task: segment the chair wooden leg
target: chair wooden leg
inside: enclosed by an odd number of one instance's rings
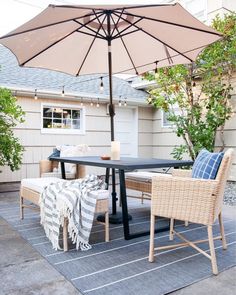
[[[189,225],[188,221],[185,221],[185,226],[187,227]]]
[[[108,210],[105,214],[105,242],[109,242],[109,213]]]
[[[67,252],[68,250],[68,219],[66,218],[64,218],[63,231],[63,248],[64,252]]]
[[[23,198],[20,194],[20,219],[22,219],[23,221],[24,217],[24,212],[23,209],[24,211],[23,202]]]
[[[170,220],[170,227],[169,240],[173,240],[174,236],[173,234],[174,230],[174,220],[172,217]]]
[[[222,217],[222,213],[220,213],[218,217],[219,219],[219,223],[220,229],[222,240],[223,249],[225,250],[227,249],[227,245],[225,235],[223,222]]]
[[[153,262],[154,260],[154,242],[155,226],[155,217],[152,213],[151,215],[150,228],[150,237],[149,254],[149,262]]]
[[[209,244],[211,257],[212,269],[214,275],[217,275],[218,274],[218,270],[216,258],[214,245],[213,236],[212,227],[210,224],[207,228],[208,232]]]

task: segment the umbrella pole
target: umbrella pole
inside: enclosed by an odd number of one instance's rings
[[[114,136],[114,116],[115,114],[113,102],[112,85],[112,57],[111,46],[111,42],[109,39],[108,44],[108,59],[109,77],[109,92],[110,96],[109,113],[110,117],[111,133],[111,141],[114,141],[115,137]],[[117,199],[116,188],[115,169],[112,169],[112,215],[116,215],[116,203]]]
[[[111,38],[112,37],[108,38],[108,60],[109,80],[109,110],[110,119],[111,131],[111,141],[115,141],[114,130],[114,119],[115,113],[113,101],[112,80],[112,57],[111,42]],[[112,169],[112,194],[111,192],[112,198],[112,214],[109,215],[109,222],[113,224],[119,224],[123,222],[123,215],[121,212],[117,212],[116,207],[117,195],[116,190],[116,186],[115,169]],[[107,16],[107,28],[108,36],[111,36],[110,15],[108,11]],[[99,215],[97,218],[98,221],[100,221],[104,222],[105,218],[105,216]],[[127,219],[131,220],[132,218],[129,214]]]

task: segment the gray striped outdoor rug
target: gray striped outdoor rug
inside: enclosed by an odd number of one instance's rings
[[[156,259],[154,263],[148,263],[149,240],[148,236],[126,241],[123,238],[123,230],[122,225],[111,225],[110,232],[111,241],[108,243],[104,243],[104,227],[101,225],[94,225],[91,236],[92,249],[88,251],[76,251],[73,247],[66,253],[59,251],[54,251],[50,243],[46,237],[44,231],[39,222],[39,213],[28,210],[25,210],[25,218],[23,221],[19,220],[19,206],[17,202],[13,202],[7,205],[2,204],[0,208],[0,215],[20,233],[22,237],[26,240],[52,265],[70,281],[82,294],[101,295],[134,295],[165,294],[184,287],[202,279],[212,276],[210,261],[208,259],[191,248],[186,248],[180,247],[176,249],[166,250],[156,253]],[[222,250],[221,240],[215,241],[216,250],[219,272],[236,265],[236,220],[228,219],[224,219],[224,222],[228,247],[227,251]],[[135,208],[129,210],[133,217],[130,228],[132,232],[144,230],[149,228],[149,208],[147,204],[141,205],[139,200],[132,200],[131,202],[135,203]],[[206,227],[191,223],[187,228],[181,223],[177,223],[176,228],[180,232],[184,233],[187,238],[192,239],[203,239],[207,237]],[[168,238],[168,232],[156,234],[155,244],[160,246],[169,243]],[[166,225],[167,221],[163,219],[159,219],[156,224],[160,226]],[[218,235],[219,229],[218,224],[214,224],[214,233]],[[201,245],[202,249],[208,250],[210,246],[206,243]]]

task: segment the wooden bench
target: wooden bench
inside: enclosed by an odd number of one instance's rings
[[[22,179],[21,183],[20,194],[20,215],[21,219],[24,219],[24,208],[28,208],[34,210],[40,210],[39,205],[39,201],[40,195],[45,187],[50,183],[54,183],[60,181],[67,181],[57,178],[49,177],[51,178],[32,178]],[[105,222],[103,223],[105,227],[105,241],[108,242],[109,240],[109,192],[106,190],[100,190],[96,191],[93,191],[89,193],[96,194],[97,198],[95,213],[105,213]],[[64,251],[68,251],[68,221],[65,217],[63,227],[63,247]],[[31,204],[25,204],[24,202],[26,199]]]

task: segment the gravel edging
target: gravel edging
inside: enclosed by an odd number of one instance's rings
[[[236,206],[236,182],[234,181],[228,181],[226,185],[224,196],[224,204],[232,206]]]

